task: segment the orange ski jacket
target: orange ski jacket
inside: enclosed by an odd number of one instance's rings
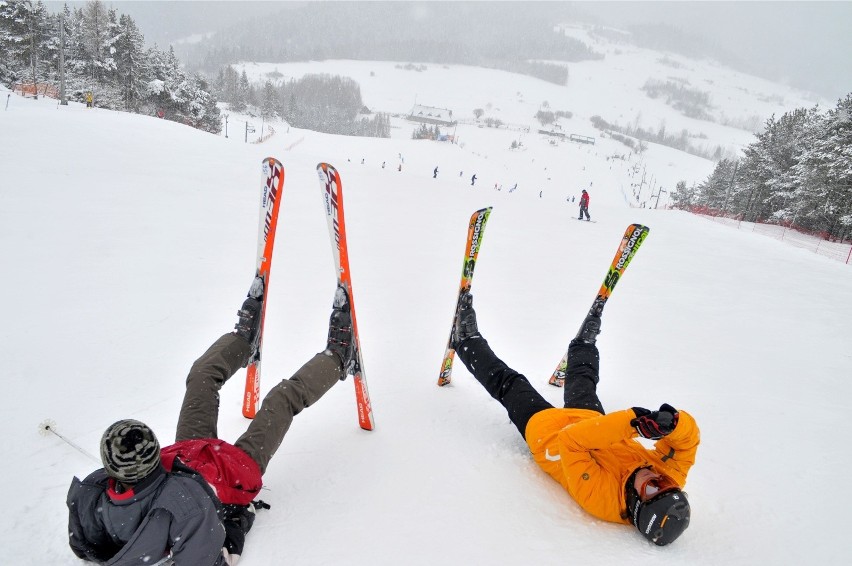
[[[542,469],[562,485],[580,506],[595,517],[612,522],[629,524],[624,488],[627,480],[637,468],[651,466],[658,472],[667,475],[682,488],[685,484],[687,474],[694,463],[700,436],[696,421],[686,411],[679,411],[679,421],[674,431],[654,444],[654,450],[647,449],[635,439],[639,435],[629,422],[636,416],[632,408],[604,415],[591,410],[552,408],[536,413],[528,423],[525,436],[533,457]]]

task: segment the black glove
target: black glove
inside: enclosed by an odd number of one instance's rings
[[[250,505],[227,504],[223,506],[223,515],[222,522],[226,532],[226,537],[224,546],[231,555],[241,555],[244,547],[245,539],[246,535],[252,527],[255,517],[255,509]]]
[[[671,433],[677,425],[679,414],[677,409],[667,404],[663,404],[658,411],[652,411],[639,407],[633,408],[636,417],[630,421],[630,425],[636,429],[640,436],[648,439],[657,440]]]

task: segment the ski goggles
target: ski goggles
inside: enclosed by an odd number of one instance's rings
[[[641,501],[646,502],[661,494],[681,488],[670,478],[664,475],[656,475],[648,478],[639,486],[638,493]]]

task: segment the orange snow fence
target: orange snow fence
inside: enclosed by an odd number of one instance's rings
[[[56,99],[59,99],[59,91],[55,86],[47,83],[31,83],[15,83],[13,86],[13,92],[22,96],[30,96],[34,97],[37,95],[45,96]]]

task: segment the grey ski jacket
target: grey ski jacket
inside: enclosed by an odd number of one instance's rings
[[[224,566],[225,562],[222,552],[225,538],[225,530],[217,514],[220,505],[211,489],[197,473],[183,465],[167,473],[162,467],[129,491],[117,494],[114,483],[103,469],[95,471],[82,481],[75,477],[72,482],[67,497],[69,512],[69,543],[74,553],[79,557],[92,562],[117,566],[145,566],[172,564],[179,566]]]

